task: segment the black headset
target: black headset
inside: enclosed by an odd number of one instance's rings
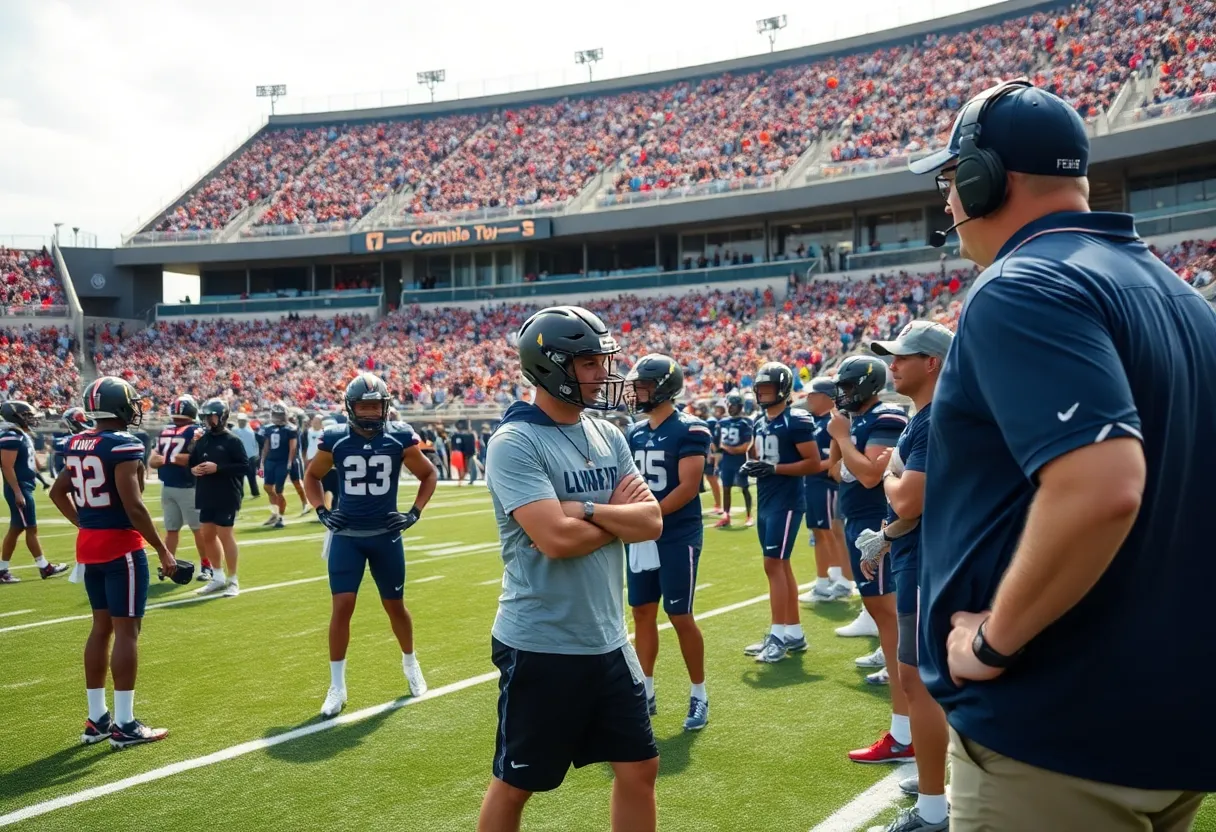
[[[980,218],[993,213],[1000,208],[1006,198],[1007,178],[1005,166],[998,153],[981,146],[983,119],[988,109],[999,99],[1018,90],[1033,87],[1032,83],[1023,77],[1005,82],[993,88],[984,97],[970,100],[959,119],[959,152],[956,164],[955,188],[967,218]]]

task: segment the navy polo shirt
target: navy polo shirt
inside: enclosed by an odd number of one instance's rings
[[[1212,472],[1216,470],[1216,446],[1210,437],[1216,406],[1216,310],[1146,249],[1128,214],[1055,213],[1025,226],[1008,242],[969,294],[934,396],[921,549],[922,678],[958,732],[999,753],[1051,771],[1120,785],[1150,789],[1216,790],[1216,768],[1211,761],[1216,725],[1210,718],[1213,689],[1182,670],[1216,651],[1216,625],[1206,567],[1213,565]],[[1139,517],[1109,568],[1080,602],[1028,644],[1019,662],[995,681],[952,685],[947,668],[946,641],[953,612],[988,610],[1019,540],[1043,465],[1089,444],[1126,436],[1141,438],[1147,463],[1146,486]]]

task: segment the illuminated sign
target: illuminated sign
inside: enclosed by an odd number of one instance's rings
[[[388,231],[373,231],[351,236],[352,252],[356,254],[389,251],[442,248],[510,243],[535,239],[545,239],[551,236],[552,222],[550,218],[508,220],[469,224],[437,226]]]

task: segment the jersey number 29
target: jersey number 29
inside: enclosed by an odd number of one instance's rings
[[[344,496],[382,496],[388,493],[391,487],[392,459],[389,455],[375,455],[368,458],[353,456],[346,457],[343,464],[345,480]]]
[[[635,460],[638,467],[652,492],[666,491],[668,484],[667,469],[663,466],[664,452],[655,450],[636,450],[635,455]]]
[[[101,459],[95,456],[67,457],[66,466],[70,475],[75,503],[78,507],[105,508],[111,506],[111,495],[101,490],[105,484],[105,473]]]

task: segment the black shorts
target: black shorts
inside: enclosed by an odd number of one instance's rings
[[[497,732],[492,774],[513,787],[532,792],[557,789],[572,764],[577,768],[600,762],[639,762],[659,756],[650,721],[640,665],[632,672],[624,651],[632,651],[632,645],[601,655],[566,655],[516,650],[492,638],[492,660],[500,671]]]
[[[199,522],[205,524],[209,523],[222,527],[234,527],[239,507],[224,506],[216,508],[199,508]]]

